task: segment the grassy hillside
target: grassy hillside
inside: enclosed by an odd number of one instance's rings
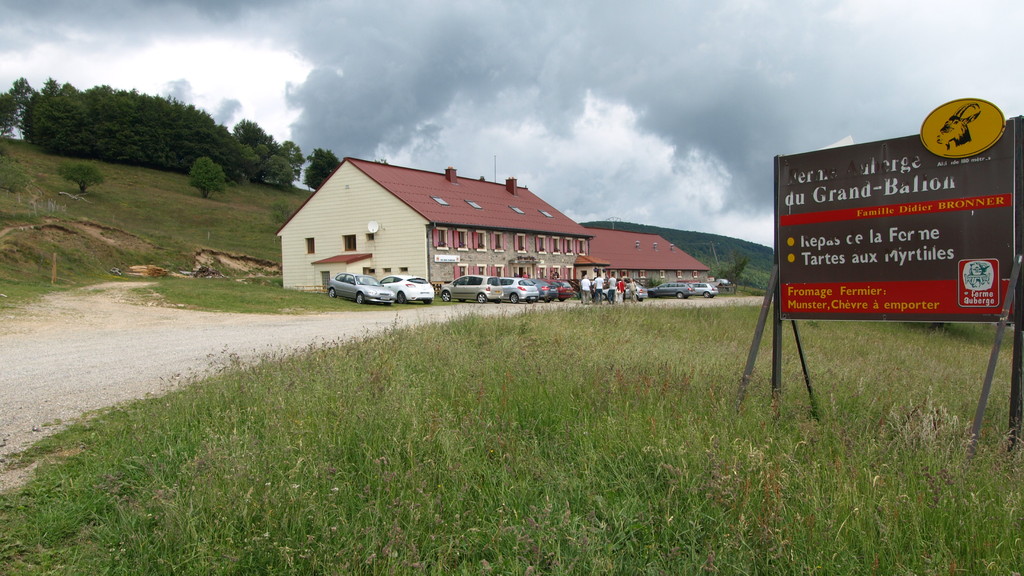
[[[749,260],[742,277],[729,279],[744,285],[765,289],[769,280],[774,251],[769,247],[743,240],[714,234],[680,230],[627,222],[595,221],[581,224],[588,226],[654,234],[658,234],[711,268],[713,275],[724,276],[720,271],[731,263],[734,252],[747,257]]]
[[[197,190],[189,186],[187,176],[136,167],[99,163],[105,182],[90,188],[82,200],[77,200],[78,186],[57,176],[59,166],[70,159],[48,154],[24,142],[2,141],[0,147],[29,173],[33,183],[23,193],[0,193],[0,283],[7,285],[49,285],[56,253],[58,287],[80,285],[109,277],[109,269],[148,264],[175,270],[192,270],[199,262],[216,267],[223,264],[225,275],[234,272],[225,262],[247,262],[269,266],[280,262],[280,253],[275,230],[306,199],[308,192],[297,189],[286,190],[248,184],[232,186],[208,199],[201,198]]]
[[[1,152],[16,160],[32,178],[32,185],[22,193],[0,192],[0,294],[37,293],[41,289],[69,287],[110,279],[110,269],[149,264],[172,270],[192,270],[199,264],[207,264],[229,275],[247,273],[247,262],[263,271],[279,262],[280,250],[275,230],[308,196],[308,191],[247,184],[235,186],[204,200],[184,175],[122,165],[98,163],[106,182],[93,187],[79,200],[77,185],[58,177],[58,167],[70,159],[46,153],[21,141],[0,141]],[[762,289],[767,283],[772,257],[772,249],[729,237],[621,222],[594,222],[590,225],[657,233],[716,270],[727,264],[734,250],[751,259],[740,282]],[[57,282],[50,286],[56,259]]]

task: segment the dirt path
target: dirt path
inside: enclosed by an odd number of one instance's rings
[[[163,306],[159,300],[139,294],[145,283],[114,282],[47,296],[40,303],[12,312],[7,310],[0,319],[0,476],[0,491],[20,484],[30,469],[5,470],[5,457],[27,448],[32,442],[57,431],[88,412],[154,394],[162,394],[223,368],[235,358],[244,360],[295,352],[309,347],[369,336],[385,329],[441,321],[465,314],[509,314],[578,304],[523,305],[395,306],[387,310],[374,309],[301,316],[206,313]],[[759,299],[732,298],[678,302],[658,301],[650,305],[715,305],[759,303]]]

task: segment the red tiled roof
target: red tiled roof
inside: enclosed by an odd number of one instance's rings
[[[351,263],[366,259],[371,258],[373,254],[363,253],[354,253],[352,254],[343,254],[334,256],[313,262],[313,264],[342,263]]]
[[[595,258],[588,255],[581,255],[576,258],[573,266],[592,266],[607,267],[610,263],[605,260]]]
[[[507,191],[509,185],[459,177],[454,169],[448,169],[448,174],[429,172],[346,157],[342,163],[350,163],[397,197],[430,222],[441,225],[474,226],[483,228],[521,230],[580,236],[590,236],[592,232],[569,218],[535,195],[526,188],[513,185],[515,193]],[[434,197],[444,200],[447,206],[437,202]],[[480,209],[470,205],[469,201],[474,202]],[[512,207],[518,208],[522,213],[516,212]]]
[[[638,270],[687,270],[710,271],[709,267],[703,264],[659,235],[644,233],[588,227],[587,230],[594,235],[590,242],[590,253],[597,258],[605,258],[609,263],[608,268]]]

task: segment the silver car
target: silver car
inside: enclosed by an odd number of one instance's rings
[[[536,302],[540,299],[540,291],[533,280],[525,278],[515,278],[503,277],[499,279],[501,288],[501,299],[514,304],[523,301],[531,303]]]
[[[646,288],[641,283],[636,282],[632,284],[627,284],[626,292],[624,297],[627,299],[633,299],[639,302],[641,302],[649,296]],[[636,294],[634,299],[633,289],[634,285],[636,290]]]
[[[720,293],[717,287],[707,283],[691,283],[689,285],[695,295],[701,295],[705,298],[712,298]]]
[[[399,274],[386,277],[380,280],[380,284],[389,289],[395,296],[395,301],[400,304],[404,304],[408,302],[420,301],[426,304],[431,304],[435,296],[434,289],[432,285],[425,279],[421,277],[404,274]]]
[[[332,298],[343,298],[352,300],[359,304],[375,302],[390,305],[394,300],[394,295],[389,289],[381,285],[377,279],[371,276],[347,273],[340,273],[328,281],[328,296]]]
[[[499,278],[495,276],[467,275],[458,278],[451,282],[442,285],[440,293],[441,299],[446,302],[454,300],[462,301],[469,300],[475,300],[481,303],[492,302],[500,302],[502,294]]]
[[[652,298],[663,297],[673,297],[681,299],[686,299],[695,294],[690,284],[679,282],[667,282],[651,288],[647,289],[647,296]]]

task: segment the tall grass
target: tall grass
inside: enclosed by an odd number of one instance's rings
[[[1004,448],[1008,361],[1002,359],[978,454],[968,465],[965,444],[993,336],[988,326],[951,326],[941,330],[898,324],[804,323],[801,328],[820,410],[816,420],[790,348],[782,402],[771,407],[765,349],[741,411],[736,411],[738,384],[758,310],[750,308],[572,308],[505,318],[477,318],[390,332],[371,340],[238,367],[179,392],[117,408],[40,443],[24,458],[43,460],[31,485],[0,499],[0,571],[15,574],[1010,574],[1024,564],[1020,455]]]

